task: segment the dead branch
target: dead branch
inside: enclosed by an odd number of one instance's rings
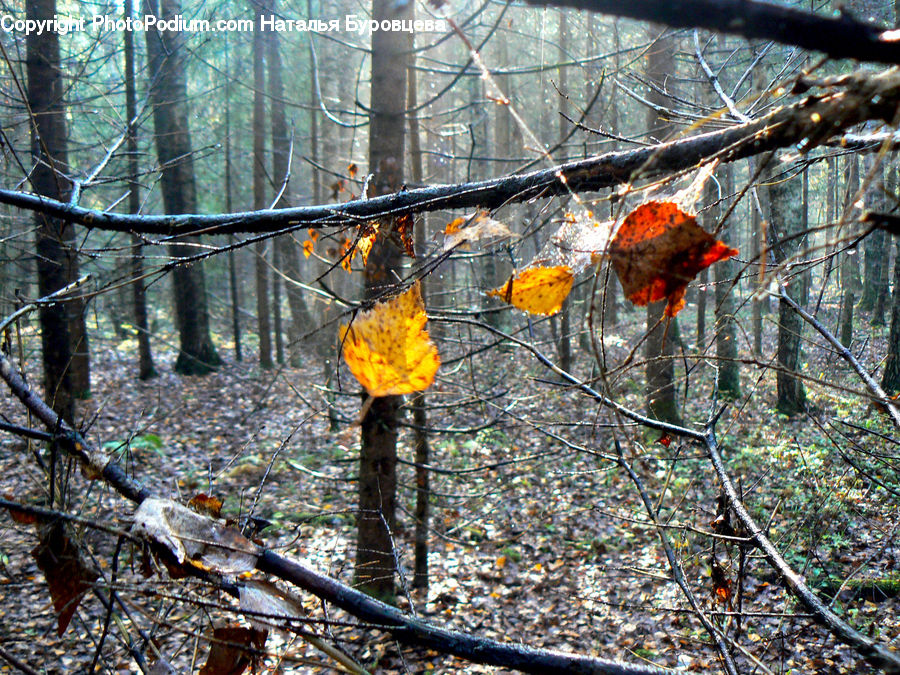
[[[850,127],[872,119],[893,123],[900,100],[900,72],[894,69],[878,73],[855,73],[826,81],[828,92],[812,95],[751,122],[650,147],[610,153],[538,171],[461,184],[441,185],[402,191],[381,197],[326,205],[220,214],[138,215],[91,210],[25,192],[0,189],[0,203],[44,214],[93,229],[171,236],[280,232],[298,228],[318,228],[351,224],[408,214],[448,209],[481,208],[493,209],[511,203],[566,194],[596,191],[642,178],[663,176],[688,169],[715,158],[727,162],[745,158],[775,149],[799,145],[805,153]]]
[[[900,44],[894,32],[857,20],[843,11],[836,17],[817,14],[777,4],[755,0],[630,0],[626,3],[619,0],[525,0],[530,4],[545,6],[568,7],[663,24],[673,28],[700,28],[760,40],[768,40],[820,52],[834,59],[847,58],[890,64],[900,64]]]

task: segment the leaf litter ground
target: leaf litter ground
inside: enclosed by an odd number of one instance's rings
[[[461,333],[443,336],[445,367],[467,370],[480,395],[473,400],[467,381],[440,374],[430,393],[431,423],[445,432],[432,436],[432,464],[452,473],[433,473],[434,506],[429,591],[403,590],[397,603],[439,624],[502,640],[704,672],[718,669],[716,657],[671,579],[655,534],[627,478],[608,463],[573,446],[609,453],[612,419],[584,397],[554,383],[508,347],[454,366],[453,348],[461,353],[469,338]],[[344,420],[336,433],[329,429],[317,363],[265,373],[231,364],[207,378],[182,378],[167,372],[150,383],[135,383],[129,361],[111,352],[95,365],[94,399],[82,408],[91,436],[157,492],[185,503],[199,492],[225,499],[225,517],[256,515],[273,523],[258,536],[263,543],[350,584],[352,573],[358,429],[353,426],[361,400],[356,383],[345,372],[336,404]],[[746,407],[738,400],[719,428],[732,471],[756,487],[754,508],[792,564],[822,589],[857,570],[857,577],[886,577],[899,567],[895,503],[838,466],[823,437],[810,438],[809,423],[773,418],[774,380],[748,371],[744,386],[753,396]],[[43,575],[29,553],[38,541],[33,527],[0,517],[0,633],[4,649],[46,674],[82,671],[90,664],[105,613],[100,600],[88,592],[61,639]],[[154,645],[144,650],[152,664],[155,649],[179,672],[197,672],[206,660],[213,626],[237,623],[233,600],[197,581],[141,576],[141,552],[124,546],[115,587],[128,612],[121,622],[137,641],[139,627]],[[692,586],[709,612],[726,608],[714,600],[708,568],[709,540],[688,528],[708,531],[716,511],[716,488],[697,449],[674,442],[665,448],[654,435],[625,426],[617,431],[653,495],[668,481],[660,512]],[[857,673],[858,660],[804,618],[763,562],[751,557],[744,585],[743,611],[762,615],[744,617],[740,645],[775,671]],[[372,672],[501,672],[425,650],[404,647],[332,608],[324,616],[319,601],[303,598],[313,629]],[[18,501],[46,504],[42,478],[22,442],[4,435],[0,441],[1,493]],[[835,607],[861,630],[896,646],[900,632],[896,597],[856,597],[844,587]],[[72,512],[127,530],[134,509],[64,466],[69,477]],[[395,535],[407,589],[412,566],[414,485],[410,430],[401,435],[399,526]],[[300,673],[335,672],[336,663],[300,640],[270,635],[265,666]],[[77,526],[77,536],[90,562],[109,580],[114,539]],[[863,416],[857,399],[824,388],[812,394],[822,418]],[[134,672],[136,667],[114,623],[101,662],[104,672]],[[692,371],[695,404],[688,400],[688,419],[705,419],[711,368]],[[612,385],[618,399],[639,409],[641,388],[624,377]],[[624,337],[609,340],[609,358],[623,363],[635,341],[623,330]],[[809,371],[839,382],[840,363],[808,363]],[[718,546],[717,559],[734,580],[737,552]],[[5,406],[14,422],[27,423],[14,406]],[[867,434],[850,431],[853,442],[869,443]],[[733,635],[734,621],[717,619]],[[737,661],[750,669],[750,661],[738,651]]]

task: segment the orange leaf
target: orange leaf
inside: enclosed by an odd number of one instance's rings
[[[199,493],[189,500],[187,506],[197,513],[208,516],[212,518],[219,518],[221,514],[221,510],[223,505],[223,501],[214,496],[210,496],[203,493]]]
[[[339,180],[334,183],[330,185],[332,199],[337,199],[339,193],[345,191],[345,185],[344,180]]]
[[[737,255],[738,251],[715,239],[698,225],[694,216],[684,212],[673,202],[650,201],[639,206],[627,216],[611,243],[609,253],[615,270],[628,298],[636,305],[643,305],[667,298],[668,303],[664,314],[673,318],[684,305],[684,293],[691,280],[702,270],[714,263]]]
[[[445,235],[451,235],[457,233],[460,229],[462,225],[466,222],[467,218],[463,217],[458,217],[446,225],[444,232]]]
[[[350,178],[355,178],[358,171],[358,166],[354,163],[350,163],[347,168],[347,172]]]
[[[85,563],[78,547],[69,537],[66,527],[60,521],[50,525],[44,530],[39,543],[32,551],[32,555],[44,575],[47,582],[58,622],[58,637],[64,633],[83,595],[93,584],[99,575]]]
[[[498,297],[507,303],[532,314],[553,315],[560,310],[573,285],[574,276],[570,267],[566,265],[552,267],[533,267],[524,270],[517,275],[513,276],[501,287],[488,291],[488,295]]]
[[[303,252],[305,257],[308,258],[311,256],[314,251],[314,242],[311,240],[305,240],[303,243]]]
[[[309,227],[308,232],[309,238],[313,241],[311,242],[316,242],[318,239],[320,235],[318,230]]]
[[[360,237],[356,245],[356,250],[350,254],[350,260],[354,256],[357,251],[361,254],[364,268],[367,263],[369,255],[376,239],[380,225],[378,221],[359,225]]]
[[[410,393],[427,389],[433,382],[440,363],[438,352],[424,328],[427,319],[418,281],[404,293],[388,301],[376,304],[372,309],[360,313],[349,326],[342,325],[340,329],[343,357],[351,372],[372,397],[377,397]]]
[[[394,230],[399,237],[403,249],[408,257],[415,258],[415,254],[413,238],[414,232],[414,220],[412,214],[406,214],[396,219]]]

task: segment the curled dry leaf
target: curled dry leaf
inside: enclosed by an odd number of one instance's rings
[[[482,211],[476,217],[462,217],[455,219],[448,224],[443,232],[445,236],[443,250],[448,251],[458,246],[466,247],[470,243],[483,240],[493,240],[511,237],[512,233],[505,224],[490,217],[487,212]],[[471,222],[468,226],[463,227],[466,222]]]
[[[637,207],[627,216],[612,241],[609,251],[613,266],[629,300],[638,306],[668,298],[665,314],[673,318],[684,306],[684,293],[691,280],[701,271],[712,264],[738,254],[737,250],[717,240],[698,225],[695,216],[686,213],[674,202],[651,201]]]
[[[488,291],[488,295],[498,297],[506,303],[533,314],[548,315],[556,314],[561,308],[563,302],[571,290],[574,280],[572,269],[567,264],[554,267],[532,267],[524,270],[516,275],[512,275],[506,283],[499,288]]]
[[[404,293],[388,301],[376,304],[372,309],[359,313],[351,325],[341,325],[340,332],[343,357],[351,372],[372,397],[406,394],[427,389],[433,382],[440,363],[437,349],[424,329],[427,319],[418,281]]]
[[[254,569],[260,549],[234,529],[199,514],[171,500],[155,498],[148,498],[143,501],[135,513],[132,533],[167,548],[179,563],[187,562],[201,569],[209,570],[222,574],[238,574]]]
[[[57,633],[60,637],[65,631],[82,597],[98,577],[98,573],[85,562],[77,545],[69,536],[68,528],[62,522],[55,522],[45,527],[42,532],[40,542],[32,551],[32,555],[46,578],[58,622]]]

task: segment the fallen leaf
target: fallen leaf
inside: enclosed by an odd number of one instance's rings
[[[550,315],[557,313],[571,290],[574,280],[574,276],[571,269],[567,264],[554,267],[531,267],[513,276],[501,287],[488,291],[488,295],[498,297],[506,303],[533,314]]]
[[[241,675],[257,658],[255,652],[263,649],[267,638],[267,631],[244,627],[236,625],[213,628],[213,640],[207,662],[199,671],[200,675]]]
[[[351,372],[372,397],[404,394],[427,389],[433,382],[440,363],[437,349],[424,329],[427,319],[419,285],[417,281],[409,290],[393,299],[376,304],[372,309],[359,313],[349,326],[341,325],[340,332],[343,357]]]
[[[628,299],[636,305],[643,305],[668,298],[665,314],[673,318],[684,305],[684,293],[691,280],[702,270],[714,263],[738,254],[737,250],[717,240],[698,225],[695,217],[683,211],[673,202],[651,201],[637,207],[625,219],[611,243],[609,253],[614,268]]]
[[[65,631],[82,597],[98,577],[98,573],[85,563],[78,547],[69,536],[67,528],[63,523],[57,522],[49,525],[43,530],[39,544],[32,551],[32,555],[44,575],[47,582],[58,622],[57,635],[61,636]]]

